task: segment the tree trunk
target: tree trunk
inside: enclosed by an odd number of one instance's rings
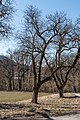
[[[63,95],[63,88],[60,88],[59,91],[59,97],[61,98],[65,97]]]
[[[14,79],[13,77],[13,90],[15,90],[15,86]]]
[[[8,87],[8,91],[12,91],[12,86],[11,79],[9,79]]]
[[[18,90],[21,91],[22,89],[22,82],[20,78],[18,82],[19,86]]]
[[[33,90],[32,101],[30,102],[35,103],[37,104],[38,102],[38,90],[39,92],[38,88],[33,88]]]

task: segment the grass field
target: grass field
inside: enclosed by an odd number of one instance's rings
[[[5,91],[0,91],[0,102],[15,102],[25,100],[31,99],[32,95],[32,92],[5,92],[7,91],[3,92]],[[51,94],[49,93],[39,93],[39,96],[45,96]]]

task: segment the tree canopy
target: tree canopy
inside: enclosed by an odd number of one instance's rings
[[[11,26],[12,15],[14,11],[14,9],[12,5],[12,1],[10,0],[0,0],[0,39],[4,39],[2,38],[7,37],[10,35],[12,27]]]

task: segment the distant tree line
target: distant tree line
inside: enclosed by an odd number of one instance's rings
[[[80,59],[80,18],[76,19],[75,23],[72,20],[68,19],[66,15],[65,14],[61,12],[57,12],[49,15],[44,18],[42,18],[41,13],[42,12],[38,10],[38,8],[31,6],[30,6],[25,9],[24,16],[24,22],[22,30],[17,35],[15,39],[19,40],[18,41],[18,46],[13,53],[10,52],[9,60],[6,62],[10,62],[8,64],[5,62],[1,61],[1,87],[6,88],[8,89],[6,90],[29,90],[33,91],[32,102],[37,103],[38,93],[41,90],[45,88],[45,91],[53,90],[59,92],[59,97],[63,97],[64,90],[68,91],[68,87],[70,91],[74,90],[76,93],[80,90],[79,86],[80,82],[79,80],[80,62],[79,57]],[[0,32],[2,35],[2,32],[3,28],[2,27]],[[70,90],[71,88],[73,86],[72,90]],[[1,0],[1,4],[2,6],[2,2]],[[69,87],[70,84],[70,89]]]
[[[8,55],[7,53],[7,56],[5,56],[1,55],[0,58],[0,90],[3,91],[1,90],[14,91],[33,91],[33,78],[34,76],[32,70],[32,65],[28,66],[29,63],[25,63],[26,59],[25,57],[23,60],[20,54],[21,53],[17,53],[17,56],[16,53],[12,53],[9,49]],[[75,68],[71,69],[73,70],[71,71],[68,79],[69,79],[65,87],[64,92],[80,92],[80,82],[79,78],[80,74],[79,75],[80,69],[80,62],[78,61]],[[54,79],[52,78],[51,80],[42,85],[39,91],[44,92],[50,92],[54,93],[58,92],[58,90],[55,83]],[[42,68],[42,73],[41,75],[42,79],[45,78],[45,77],[50,75],[49,69],[48,69],[46,65],[43,67]],[[71,58],[67,58],[70,65],[74,59],[75,55],[75,54],[70,55],[72,56],[67,56]]]

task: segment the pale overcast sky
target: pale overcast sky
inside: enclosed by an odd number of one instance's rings
[[[61,11],[66,13],[67,15],[67,17],[72,18],[70,19],[75,20],[76,18],[80,16],[80,0],[15,0],[15,7],[17,10],[15,17],[15,22],[13,22],[17,28],[17,29],[20,28],[21,24],[21,21],[24,13],[23,12],[25,9],[27,5],[32,5],[36,7],[40,10],[42,11],[42,13],[43,17],[49,14],[53,14],[57,11]],[[15,45],[11,45],[11,42],[7,42],[9,41],[3,43],[3,42],[4,41],[0,42],[0,54],[5,54],[6,50],[9,48],[13,48],[14,46]]]

